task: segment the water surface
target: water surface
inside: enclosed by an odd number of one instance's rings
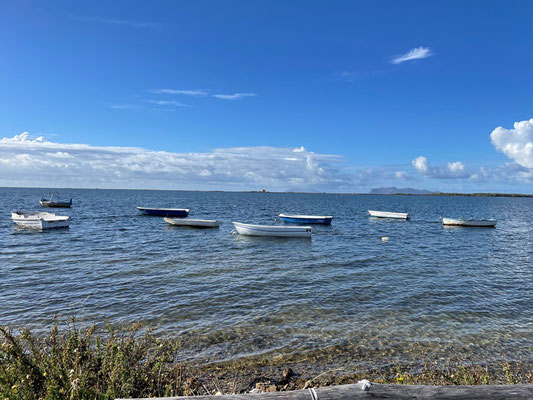
[[[12,209],[38,209],[38,199],[49,192],[45,189],[0,189],[0,324],[47,329],[55,317],[75,315],[85,322],[131,322],[140,320],[163,335],[182,338],[183,344],[182,359],[207,361],[230,360],[253,355],[272,355],[299,352],[337,352],[332,364],[362,347],[384,350],[405,360],[420,346],[433,353],[443,349],[472,348],[480,360],[530,359],[533,339],[533,198],[510,198],[352,195],[96,190],[61,190],[65,198],[73,197],[74,207],[55,212],[72,215],[71,229],[37,233],[15,227],[9,216]],[[232,234],[231,221],[276,224],[279,212],[335,216],[331,226],[315,226],[312,240],[244,237]],[[220,219],[221,229],[200,230],[168,226],[161,218],[141,216],[136,209],[136,205],[191,208],[190,218]],[[437,221],[439,216],[497,217],[496,229],[444,227]],[[375,219],[365,216],[368,209],[409,212],[413,218],[409,221]],[[389,236],[389,242],[383,244],[381,236]]]

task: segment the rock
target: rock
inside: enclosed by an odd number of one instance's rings
[[[261,382],[257,382],[259,383],[256,383],[256,389],[259,391],[264,392],[266,388],[266,384]]]
[[[277,390],[277,386],[275,385],[270,385],[266,387],[266,392],[276,392]]]
[[[292,369],[290,368],[285,368],[284,370],[283,368],[282,374],[283,380],[289,381],[288,380],[295,375]]]

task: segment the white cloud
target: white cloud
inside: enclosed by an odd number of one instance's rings
[[[419,172],[423,174],[426,174],[428,170],[427,159],[426,157],[420,156],[413,160],[412,159],[412,164],[415,169]]]
[[[465,171],[465,167],[463,163],[459,161],[455,162],[448,162],[447,167],[448,165],[448,170],[453,173],[462,173]]]
[[[353,191],[354,177],[343,172],[344,160],[338,155],[317,154],[302,148],[280,148],[264,146],[250,147],[221,148],[203,153],[176,153],[129,147],[101,147],[82,144],[68,144],[51,142],[42,137],[33,138],[26,132],[10,138],[0,139],[0,186],[44,186],[126,188],[201,189],[216,189],[245,190],[263,188],[274,190],[291,190],[329,191],[342,190]]]
[[[495,148],[523,167],[533,169],[533,119],[525,120],[526,121],[514,122],[514,129],[506,129],[500,126],[493,130],[490,136],[491,137],[491,141]]]
[[[149,91],[157,94],[176,94],[181,95],[196,96],[198,97],[203,96],[207,96],[208,92],[205,90],[200,89],[190,90],[165,89],[153,89]]]
[[[112,105],[109,107],[113,109],[124,110],[131,110],[138,109],[139,107],[138,105],[130,104],[118,104],[114,105]]]
[[[178,101],[172,100],[149,100],[149,103],[157,105],[164,105],[162,106],[169,105],[179,107],[187,107],[187,105]]]
[[[430,49],[426,47],[417,47],[402,55],[398,56],[392,60],[392,63],[397,64],[399,64],[403,62],[408,61],[430,57],[432,53]]]
[[[82,21],[93,22],[108,24],[128,26],[135,28],[156,28],[160,25],[155,23],[149,22],[143,22],[127,20],[92,17],[71,15],[70,18]]]
[[[395,177],[398,179],[406,179],[410,176],[409,175],[406,171],[396,171],[395,173]]]
[[[246,97],[250,97],[257,96],[257,94],[251,93],[235,93],[233,94],[214,94],[213,97],[226,100],[233,100],[240,99]]]
[[[429,166],[427,158],[423,156],[420,156],[412,160],[412,165],[416,171],[425,176],[430,178],[441,179],[446,179],[469,178],[471,175],[466,169],[465,165],[461,161],[451,162],[447,163],[447,167],[433,166]]]

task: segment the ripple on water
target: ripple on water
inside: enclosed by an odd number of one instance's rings
[[[76,315],[81,321],[122,323],[142,320],[163,335],[180,337],[183,358],[208,361],[229,360],[244,356],[265,357],[305,353],[332,365],[371,362],[371,356],[391,360],[419,360],[465,348],[482,361],[531,357],[533,338],[533,270],[532,199],[401,196],[342,196],[336,195],[80,190],[61,191],[74,199],[74,207],[64,212],[73,217],[71,230],[36,233],[14,227],[9,220],[10,209],[32,208],[43,193],[36,189],[0,189],[0,256],[0,324],[28,325],[45,331],[56,316]],[[291,240],[243,237],[231,234],[233,221],[273,224],[280,212],[335,215],[332,226],[315,226],[312,240]],[[182,229],[168,226],[161,219],[137,215],[136,205],[191,207],[191,217],[221,219],[220,229],[206,230]],[[497,229],[444,228],[436,219],[441,215],[499,217]],[[401,210],[412,214],[410,222],[367,218],[367,209]]]

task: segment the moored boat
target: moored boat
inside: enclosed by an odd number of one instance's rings
[[[63,201],[59,200],[59,197],[57,193],[51,192],[50,195],[50,199],[41,198],[39,202],[42,207],[64,208],[70,208],[72,205],[72,198],[68,201]]]
[[[280,219],[285,222],[292,223],[315,224],[319,224],[330,225],[332,221],[333,216],[322,216],[300,215],[288,215],[283,213],[279,215]]]
[[[204,220],[200,219],[180,218],[171,218],[165,217],[164,220],[169,224],[175,226],[184,226],[202,228],[215,228],[220,226],[220,222],[216,220]]]
[[[139,206],[136,208],[146,215],[151,215],[167,217],[171,217],[184,218],[188,216],[190,209],[163,208],[159,208],[143,207]]]
[[[43,230],[47,229],[68,228],[70,223],[70,216],[59,216],[52,213],[37,211],[16,211],[11,214],[13,222],[21,227],[39,229]]]
[[[284,237],[291,237],[310,238],[312,233],[312,228],[308,226],[277,226],[245,224],[246,223],[232,222],[237,232],[242,235],[255,236]]]
[[[476,227],[496,227],[497,219],[474,219],[452,218],[442,218],[442,224],[445,226],[453,226]]]
[[[409,219],[409,215],[408,213],[404,213],[392,212],[382,211],[368,210],[369,215],[373,217],[382,218],[406,219]]]

